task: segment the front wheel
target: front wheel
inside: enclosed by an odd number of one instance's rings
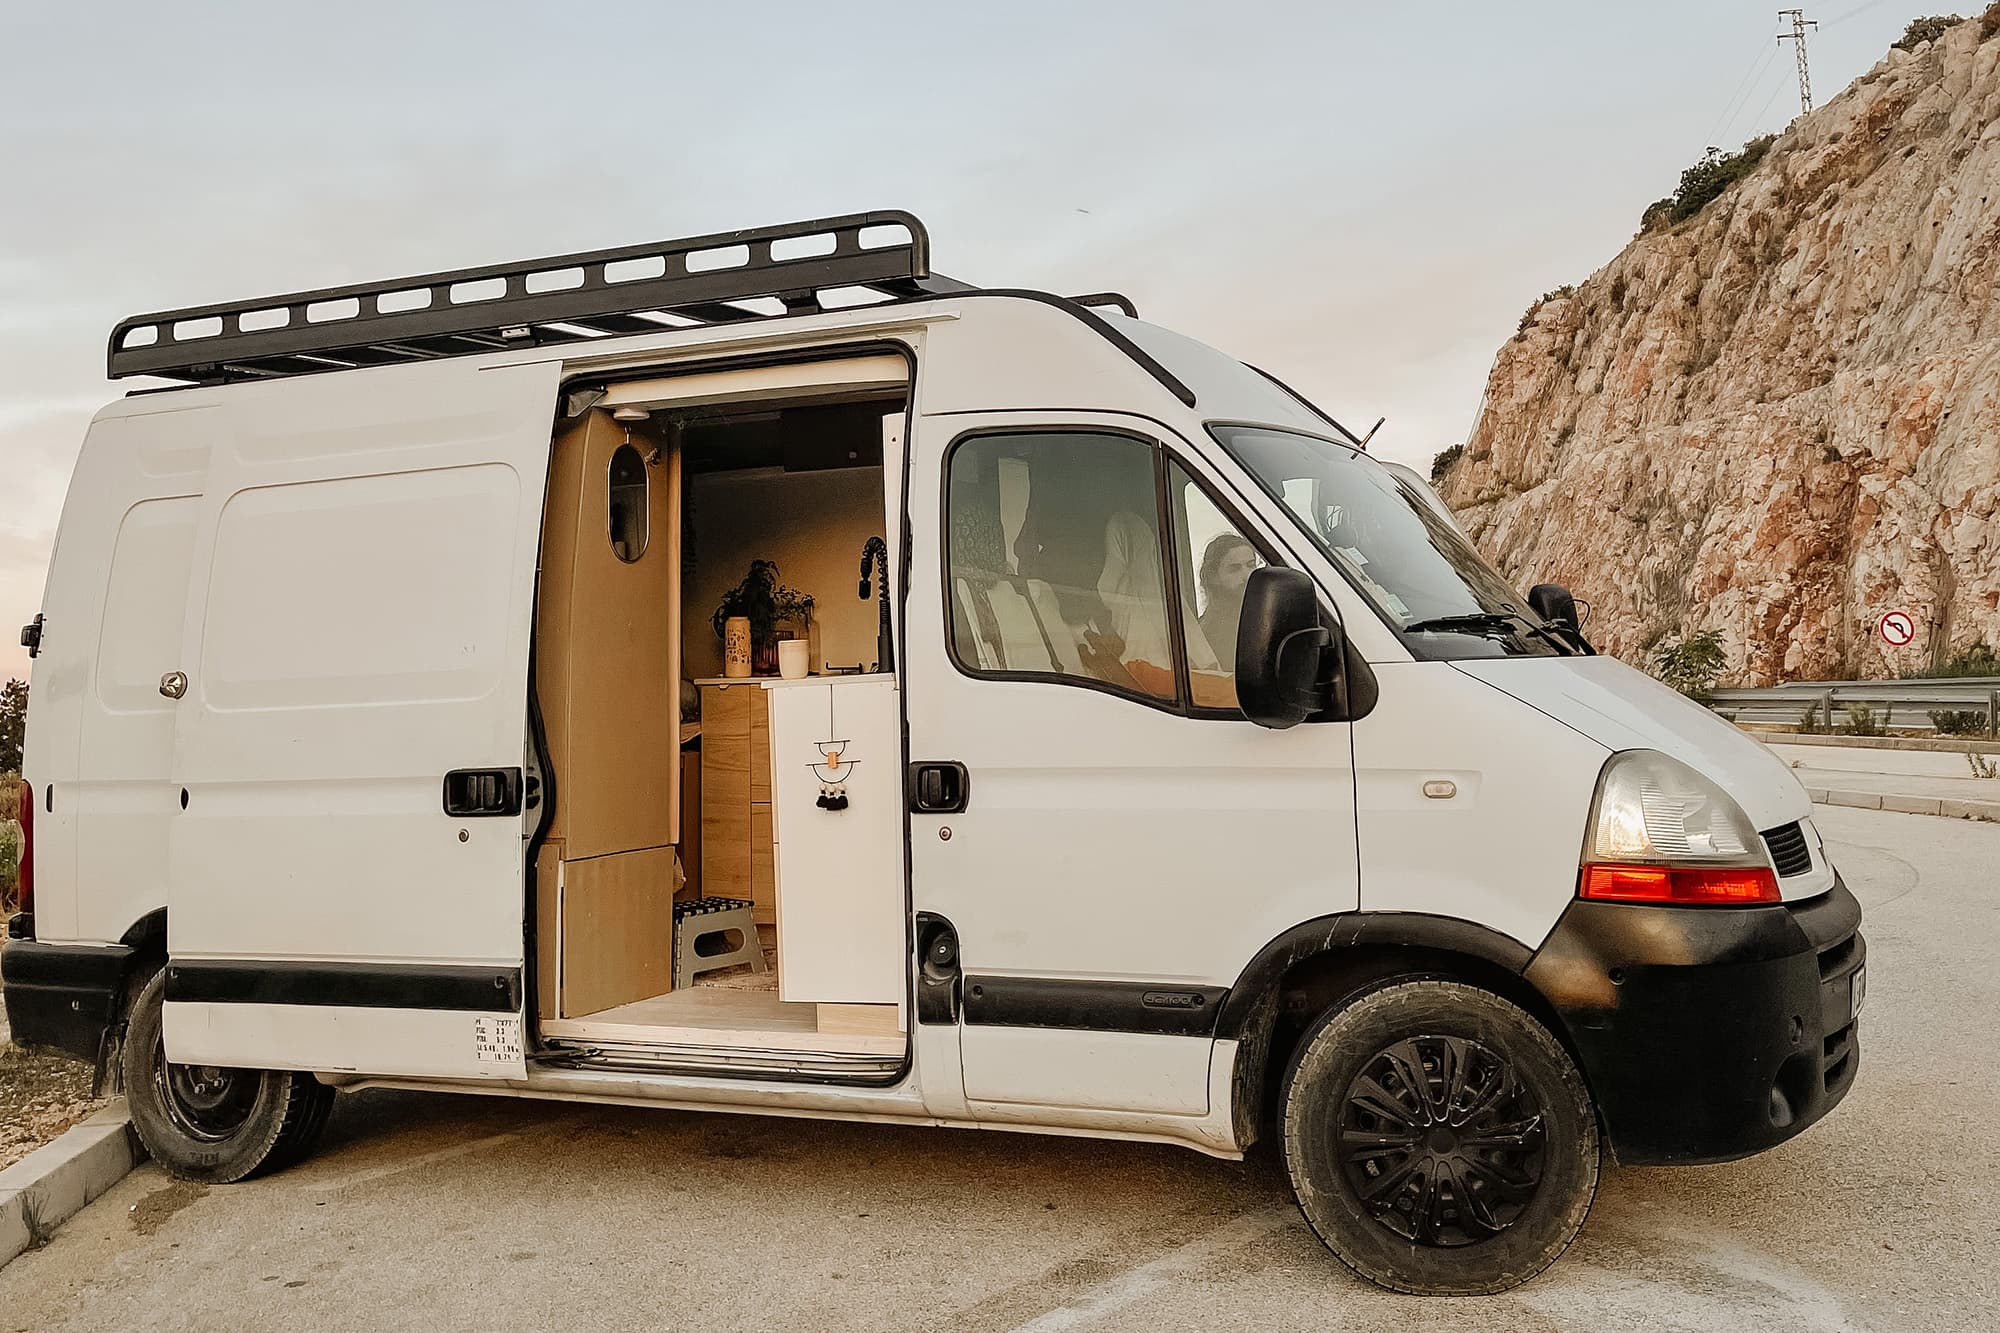
[[[233,1183],[263,1168],[282,1166],[305,1154],[323,1126],[335,1092],[306,1073],[175,1064],[166,1059],[162,1032],[165,972],[161,969],[142,986],[132,1003],[123,1055],[126,1094],[133,1125],[149,1154],[176,1177],[209,1183]]]
[[[1365,993],[1325,1016],[1303,1039],[1287,1077],[1282,1103],[1282,1139],[1287,1167],[1300,1208],[1322,1241],[1354,1272],[1387,1289],[1423,1295],[1488,1295],[1520,1285],[1544,1270],[1578,1235],[1595,1194],[1600,1152],[1596,1120],[1583,1080],[1565,1050],[1535,1017],[1490,991],[1448,980],[1403,979]]]

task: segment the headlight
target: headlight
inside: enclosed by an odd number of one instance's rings
[[[1614,755],[1600,776],[1578,890],[1582,898],[1653,903],[1745,904],[1780,901],[1776,878],[1761,838],[1737,804],[1715,784],[1689,766],[1658,752],[1639,750]]]

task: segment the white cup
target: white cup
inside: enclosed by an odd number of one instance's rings
[[[777,646],[780,677],[787,679],[801,679],[808,676],[810,665],[810,643],[803,639],[780,640]]]

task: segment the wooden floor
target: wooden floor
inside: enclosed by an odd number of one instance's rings
[[[609,1009],[581,1018],[544,1020],[539,1027],[549,1038],[772,1051],[830,1052],[880,1056],[900,1054],[906,1045],[903,1034],[867,1034],[819,1031],[818,1006],[810,1003],[785,1004],[771,991],[695,987]]]

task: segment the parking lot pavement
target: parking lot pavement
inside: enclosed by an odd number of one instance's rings
[[[1990,1025],[2000,1006],[1999,826],[1827,808],[1815,815],[1864,905],[1871,956],[1861,1075],[1845,1105],[1800,1138],[1762,1157],[1717,1168],[1608,1170],[1584,1236],[1548,1274],[1511,1295],[1466,1302],[1390,1297],[1345,1274],[1304,1227],[1268,1154],[1234,1165],[1171,1148],[1057,1138],[378,1092],[342,1097],[320,1153],[271,1178],[211,1190],[174,1182],[148,1164],[67,1224],[49,1245],[0,1270],[0,1329],[644,1329],[1376,1329],[1958,1329],[1987,1325],[2000,1295],[1999,1060]]]

